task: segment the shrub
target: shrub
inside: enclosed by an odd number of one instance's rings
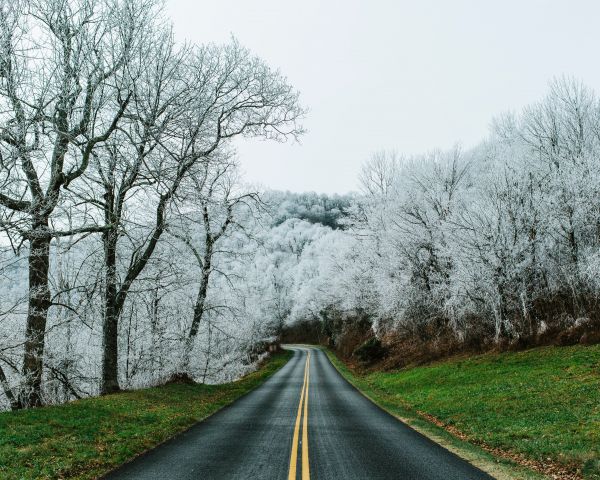
[[[354,350],[353,355],[357,360],[363,364],[368,364],[379,360],[385,356],[386,352],[385,348],[377,337],[371,337]]]

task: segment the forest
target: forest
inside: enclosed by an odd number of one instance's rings
[[[468,350],[479,351],[552,343],[592,343],[600,341],[600,177],[600,99],[580,81],[568,77],[552,80],[546,96],[520,112],[498,115],[478,146],[411,155],[375,149],[357,174],[358,191],[343,195],[260,191],[244,182],[234,144],[238,137],[290,142],[302,136],[306,109],[288,80],[233,39],[226,45],[179,45],[154,0],[82,2],[13,2],[0,10],[0,409],[20,409],[155,385],[183,377],[206,383],[223,383],[253,370],[265,356],[268,344],[311,330],[315,339],[366,362],[387,356],[395,364]]]

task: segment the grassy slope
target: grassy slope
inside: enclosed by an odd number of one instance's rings
[[[345,376],[369,397],[391,412],[406,419],[417,428],[442,439],[442,443],[464,450],[464,446],[446,432],[425,421],[421,412],[432,415],[451,430],[462,432],[471,442],[519,454],[539,468],[551,462],[568,470],[577,470],[586,478],[600,479],[600,345],[593,346],[555,347],[541,348],[515,353],[487,354],[468,359],[459,359],[393,372],[375,372],[358,376],[333,357],[335,364]],[[486,453],[475,447],[467,447],[467,455],[486,462]],[[527,478],[527,473],[511,471],[508,477]]]
[[[188,385],[176,384],[160,387],[83,400],[64,405],[0,414],[0,479],[40,479],[63,478],[89,479],[94,478],[140,453],[160,443],[225,406],[259,385],[287,362],[292,353],[286,352],[272,358],[264,367],[236,382],[222,385]]]

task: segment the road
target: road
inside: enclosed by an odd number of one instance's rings
[[[180,435],[109,474],[106,480],[271,479],[315,479],[371,480],[380,479],[475,480],[492,478],[407,426],[379,408],[363,396],[340,375],[323,352],[315,348],[297,346],[291,360],[260,387]]]

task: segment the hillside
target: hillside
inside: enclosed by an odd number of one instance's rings
[[[547,347],[518,352],[488,354],[467,358],[456,358],[430,365],[393,371],[380,371],[361,373],[351,370],[334,357],[335,364],[352,383],[373,400],[392,413],[403,418],[416,427],[430,433],[436,432],[431,423],[443,428],[453,436],[467,440],[500,457],[508,458],[553,478],[577,478],[600,479],[600,345],[595,346]]]

